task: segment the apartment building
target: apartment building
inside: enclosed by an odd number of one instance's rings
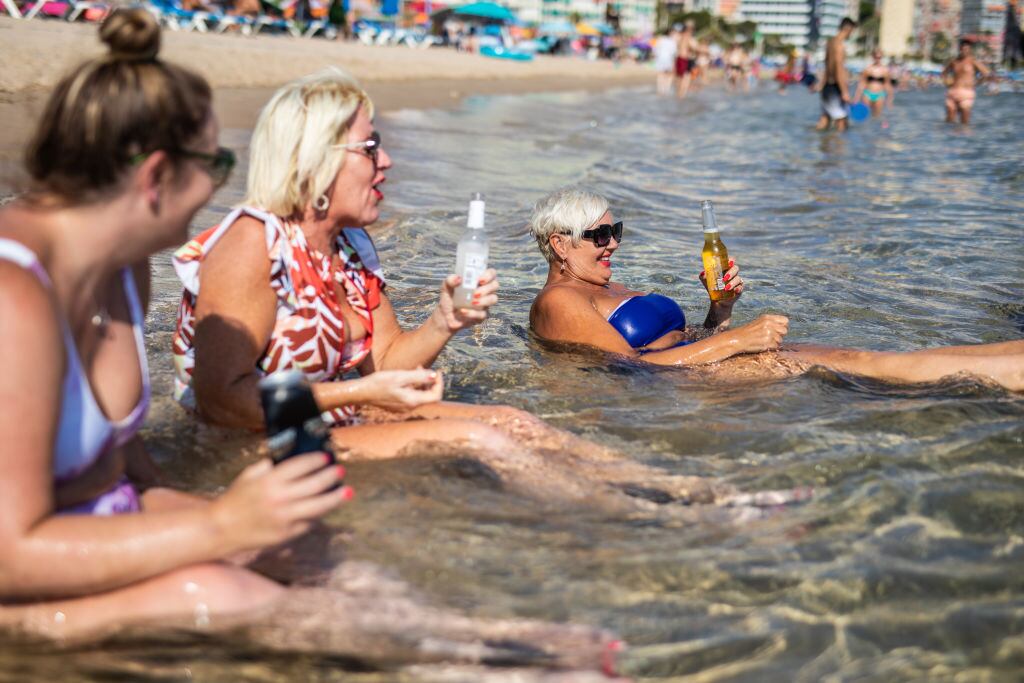
[[[961,35],[989,45],[996,54],[1000,54],[1006,22],[1006,3],[996,0],[963,0],[960,22],[960,31]]]
[[[841,19],[849,13],[849,0],[741,0],[740,11],[740,18],[756,22],[762,34],[779,36],[785,42],[799,48],[816,47],[823,39],[836,35]]]
[[[508,0],[501,3],[514,11],[522,21],[540,23],[568,20],[578,15],[583,22],[604,22],[607,15],[608,0],[580,0]],[[612,7],[618,11],[622,32],[629,34],[644,34],[653,32],[657,0],[619,0],[611,3]]]

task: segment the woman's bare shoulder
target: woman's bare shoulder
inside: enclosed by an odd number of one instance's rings
[[[556,283],[544,287],[535,299],[533,306],[534,310],[545,312],[555,312],[564,307],[574,307],[584,302],[593,302],[591,293],[567,283]]]

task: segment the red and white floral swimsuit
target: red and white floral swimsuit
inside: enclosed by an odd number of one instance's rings
[[[199,291],[199,270],[203,258],[242,215],[252,216],[263,224],[271,267],[270,284],[276,296],[276,322],[267,346],[256,365],[261,375],[292,369],[301,370],[311,382],[340,380],[343,374],[358,365],[371,350],[373,331],[372,311],[379,306],[381,292],[385,286],[376,252],[368,235],[362,228],[344,228],[337,241],[340,267],[331,268],[331,254],[321,254],[309,246],[300,227],[268,213],[249,207],[242,207],[232,211],[219,225],[205,231],[174,253],[173,266],[185,289],[178,310],[173,345],[175,368],[175,398],[188,408],[195,409],[195,399],[191,386],[194,364],[195,307]],[[367,333],[363,339],[346,341],[345,323],[333,284],[341,288],[351,309],[358,315]],[[344,425],[358,421],[356,407],[346,406],[324,414],[333,425]]]

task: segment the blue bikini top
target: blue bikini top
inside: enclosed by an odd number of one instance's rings
[[[631,297],[621,302],[608,318],[608,322],[617,330],[634,349],[644,347],[672,331],[685,329],[685,317],[683,311],[675,301],[668,297],[657,293],[650,293],[645,295]]]

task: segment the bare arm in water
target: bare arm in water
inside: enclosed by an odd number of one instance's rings
[[[262,226],[254,218],[242,217],[221,239],[205,258],[200,272],[201,284],[196,306],[195,363],[193,383],[200,413],[216,423],[259,430],[263,428],[263,413],[259,398],[257,365],[273,332],[276,316],[276,297],[270,285],[270,264]],[[413,367],[400,372],[383,372],[348,381],[318,382],[312,387],[320,409],[328,410],[345,405],[373,404],[392,410],[402,410],[440,400],[444,385],[436,372]]]
[[[538,335],[549,340],[589,345],[610,352],[656,364],[683,366],[717,362],[738,354],[759,352],[778,348],[788,329],[788,318],[776,315],[764,315],[745,325],[727,330],[684,346],[646,353],[629,345],[618,331],[601,315],[585,291],[568,287],[553,287],[538,299],[534,328]]]

